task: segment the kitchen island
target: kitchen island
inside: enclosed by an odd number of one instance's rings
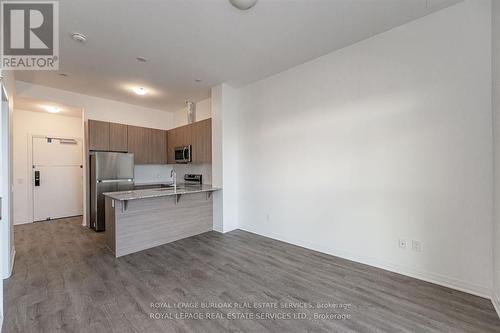
[[[133,253],[199,234],[213,230],[213,214],[212,193],[221,189],[207,185],[180,185],[175,188],[171,187],[119,192],[104,193],[105,199],[105,221],[106,225],[105,236],[106,244],[117,257]]]

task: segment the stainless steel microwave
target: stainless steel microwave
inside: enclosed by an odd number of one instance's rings
[[[188,146],[178,147],[175,148],[175,162],[181,164],[190,163],[192,160],[192,147],[193,146],[189,145]]]

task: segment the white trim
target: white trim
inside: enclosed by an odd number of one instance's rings
[[[295,239],[287,239],[272,233],[260,233],[255,230],[241,226],[239,229],[252,233],[308,249],[324,253],[363,264],[382,269],[407,276],[453,289],[471,294],[488,299],[492,299],[492,290],[486,287],[477,285],[464,281],[426,271],[416,269],[406,266],[396,264],[373,258],[353,254],[342,250],[326,248],[325,247]]]
[[[11,265],[9,269],[9,271],[7,277],[4,278],[9,278],[12,274],[14,266],[14,264],[16,253],[15,247],[14,247],[11,254]]]
[[[500,319],[500,295],[498,293],[494,292],[493,292],[491,297],[493,305]]]
[[[9,271],[4,272],[2,279],[7,279],[11,276],[13,271],[14,263],[16,252],[15,248],[13,248],[11,253],[10,266],[8,270]]]

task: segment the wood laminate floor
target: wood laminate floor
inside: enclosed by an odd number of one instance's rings
[[[297,247],[242,231],[225,234],[210,232],[117,259],[104,247],[104,236],[81,226],[81,217],[50,222],[45,222],[15,227],[16,260],[13,275],[5,283],[5,315],[3,332],[223,332],[500,332],[500,322],[489,300],[371,267]],[[216,308],[200,309],[203,303],[215,302]],[[199,316],[210,316],[214,319],[198,320]],[[177,306],[181,309],[171,309],[164,306]],[[298,309],[284,308],[293,305]],[[329,307],[321,309],[318,304]]]

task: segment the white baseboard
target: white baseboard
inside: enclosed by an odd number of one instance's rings
[[[18,221],[14,221],[14,225],[21,225],[26,224],[33,223],[33,221],[25,220],[16,220]]]
[[[11,263],[9,268],[7,272],[3,272],[2,274],[3,274],[2,278],[5,279],[9,278],[12,274],[13,269],[14,265],[15,256],[16,252],[15,248],[14,248],[11,254]]]
[[[500,319],[500,296],[497,292],[493,292],[492,297],[492,302],[495,309]]]
[[[10,269],[9,276],[11,275],[13,271],[15,258],[16,254],[16,250],[14,246],[12,253],[11,261],[11,265]]]
[[[262,233],[240,225],[239,229],[253,233],[301,247],[339,257],[345,259],[375,267],[414,278],[464,292],[489,299],[492,297],[491,289],[483,286],[475,285],[470,283],[431,272],[419,270],[414,268],[388,262],[373,258],[357,255],[341,250],[326,248],[322,246],[301,241],[302,240],[284,238],[279,235],[268,233]]]

